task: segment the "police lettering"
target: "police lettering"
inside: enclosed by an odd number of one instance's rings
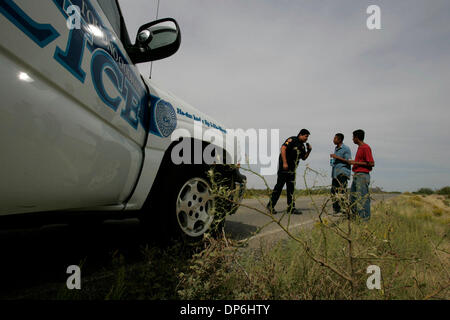
[[[70,19],[74,6],[80,9],[80,28],[69,28],[67,43],[65,49],[57,46],[54,53],[54,59],[66,69],[83,84],[86,79],[86,72],[81,65],[87,48],[92,54],[90,70],[94,87],[101,100],[114,111],[118,110],[119,106],[124,105],[119,115],[137,131],[139,124],[147,131],[148,121],[146,121],[148,102],[148,94],[144,86],[131,68],[130,64],[115,42],[115,36],[105,26],[89,0],[52,0],[65,20]],[[39,24],[30,17],[12,0],[0,0],[0,12],[37,44],[42,48],[47,46],[61,35],[49,24]],[[111,80],[116,92],[107,92],[103,82],[103,73]]]

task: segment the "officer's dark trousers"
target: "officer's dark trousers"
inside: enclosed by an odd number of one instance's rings
[[[295,208],[295,203],[293,202],[293,198],[295,178],[295,174],[290,172],[278,172],[277,182],[272,193],[270,203],[270,205],[274,208],[281,194],[283,188],[286,183],[287,190],[287,198],[288,210]]]
[[[335,213],[339,213],[341,209],[341,208],[338,197],[336,197],[336,195],[345,193],[347,189],[348,177],[344,175],[340,175],[336,178],[332,178],[332,184],[331,191],[333,203],[333,209]]]

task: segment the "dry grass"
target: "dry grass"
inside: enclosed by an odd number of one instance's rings
[[[325,257],[328,264],[344,271],[353,268],[352,276],[354,283],[348,281],[326,266],[313,260],[303,249],[298,241],[291,240],[263,246],[256,251],[243,253],[238,250],[230,250],[229,245],[211,239],[211,245],[191,260],[195,268],[182,276],[178,294],[185,299],[382,299],[450,299],[450,241],[449,210],[445,203],[445,198],[434,195],[424,197],[413,195],[402,195],[389,201],[376,204],[373,208],[373,216],[368,224],[353,224],[353,262],[349,264],[349,254],[346,240],[319,223],[311,230],[304,230],[297,236],[308,243],[308,250],[320,258]],[[367,278],[366,267],[373,264],[378,265],[381,269],[383,281],[382,290],[368,290],[365,283]],[[340,227],[345,228],[345,221]]]

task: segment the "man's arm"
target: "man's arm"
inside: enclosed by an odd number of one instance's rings
[[[288,170],[288,165],[286,155],[286,149],[287,149],[286,145],[283,145],[281,148],[281,155],[283,166],[283,170]]]
[[[374,167],[375,165],[376,164],[372,161],[356,161],[348,159],[348,160],[338,156],[334,154],[331,154],[330,157],[341,161],[350,165],[357,165],[370,167]]]
[[[375,165],[375,163],[370,161],[359,161],[357,162],[353,160],[349,160],[348,163],[351,165],[357,165],[369,167],[374,167]]]
[[[353,160],[347,159],[345,159],[336,155],[337,154],[330,154],[330,157],[341,161],[348,164],[352,164],[351,161]]]
[[[357,161],[351,161],[351,163],[349,164],[356,165],[364,166],[368,168],[373,168],[375,165],[375,163],[370,149],[367,150],[365,150],[363,157],[363,159],[366,161],[361,161],[355,162]]]

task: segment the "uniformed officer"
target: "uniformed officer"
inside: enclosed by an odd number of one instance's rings
[[[306,160],[311,152],[312,148],[309,143],[307,143],[310,133],[307,129],[302,129],[298,135],[288,138],[284,143],[281,148],[279,159],[277,178],[277,182],[272,193],[271,198],[267,206],[268,212],[276,213],[274,208],[281,194],[284,184],[286,184],[287,192],[288,213],[300,214],[303,213],[295,208],[295,204],[293,200],[293,196],[295,184],[295,173],[300,160]],[[304,144],[306,143],[306,150]]]

